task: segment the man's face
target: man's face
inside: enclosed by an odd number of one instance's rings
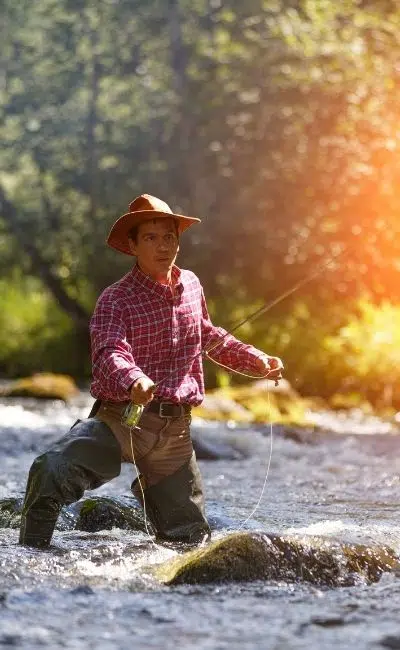
[[[131,252],[137,257],[137,261],[142,271],[155,280],[162,280],[167,278],[174,263],[179,249],[179,240],[177,234],[175,223],[173,218],[158,218],[139,224],[136,241],[129,240]]]

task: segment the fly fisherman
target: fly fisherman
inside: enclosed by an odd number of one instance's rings
[[[201,284],[193,272],[180,269],[175,265],[181,233],[200,219],[174,214],[166,203],[150,195],[141,195],[130,204],[129,211],[114,223],[107,240],[109,246],[122,253],[136,257],[136,264],[124,277],[104,290],[98,301],[90,325],[93,379],[90,390],[96,400],[88,419],[77,422],[68,433],[35,460],[29,474],[20,532],[20,544],[44,548],[49,545],[61,507],[79,500],[87,489],[94,489],[120,475],[121,462],[134,462],[140,474],[130,488],[142,504],[158,538],[191,542],[199,541],[209,534],[209,526],[205,515],[202,483],[190,436],[191,408],[200,404],[204,397],[204,381],[201,351],[221,342],[210,354],[214,360],[233,369],[259,376],[280,377],[282,361],[241,342],[221,328],[215,327],[210,320]],[[131,402],[145,407],[136,427],[131,428],[122,422],[125,410]]]

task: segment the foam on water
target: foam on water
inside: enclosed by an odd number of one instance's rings
[[[386,638],[399,636],[397,604],[400,598],[400,583],[394,574],[385,574],[376,585],[317,590],[303,583],[268,582],[165,588],[143,575],[146,566],[174,557],[176,551],[163,547],[155,548],[145,535],[115,529],[98,533],[79,531],[56,531],[53,548],[45,552],[18,547],[18,530],[2,529],[0,533],[0,564],[2,628],[0,632],[0,644],[30,648],[37,647],[82,649],[92,647],[104,650],[130,647],[140,637],[141,649],[232,649],[251,650],[267,646],[313,650],[353,647],[362,650],[380,646]],[[388,423],[372,419],[343,418],[337,414],[320,414],[318,423],[325,431],[319,440],[303,445],[275,434],[271,469],[262,502],[249,526],[283,535],[320,536],[334,542],[389,546],[399,550],[397,527],[400,498],[400,456],[397,452],[398,441]],[[33,457],[72,425],[76,418],[86,416],[92,400],[87,393],[71,404],[30,400],[0,400],[0,497],[22,496]],[[241,441],[252,453],[241,461],[201,462],[209,511],[229,530],[248,516],[258,499],[268,464],[270,441],[262,432],[239,426],[228,428],[220,423],[205,424],[197,419],[193,424],[218,439]],[[95,492],[104,495],[129,494],[133,468],[123,465],[121,475]],[[329,429],[344,436],[329,436]]]

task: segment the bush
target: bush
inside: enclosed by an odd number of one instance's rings
[[[360,404],[370,402],[380,407],[400,407],[400,306],[386,302],[379,305],[374,305],[365,300],[352,304],[339,303],[322,308],[310,300],[287,304],[246,326],[245,336],[241,329],[236,334],[267,353],[282,357],[285,365],[284,375],[302,395],[316,395],[326,398],[342,393],[352,395],[352,402]],[[233,373],[228,374],[231,384],[240,384],[249,380]],[[218,315],[213,318],[218,323]]]
[[[67,373],[76,376],[81,374],[83,352],[81,343],[77,345],[76,333],[69,317],[57,306],[52,298],[37,279],[14,272],[11,278],[0,280],[0,368],[2,373],[11,377],[20,376],[42,371]],[[86,361],[87,373],[90,365]]]

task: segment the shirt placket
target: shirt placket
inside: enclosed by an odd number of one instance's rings
[[[172,357],[175,357],[177,350],[179,342],[179,324],[177,311],[178,305],[178,298],[171,295],[172,308],[171,311],[171,349]]]

